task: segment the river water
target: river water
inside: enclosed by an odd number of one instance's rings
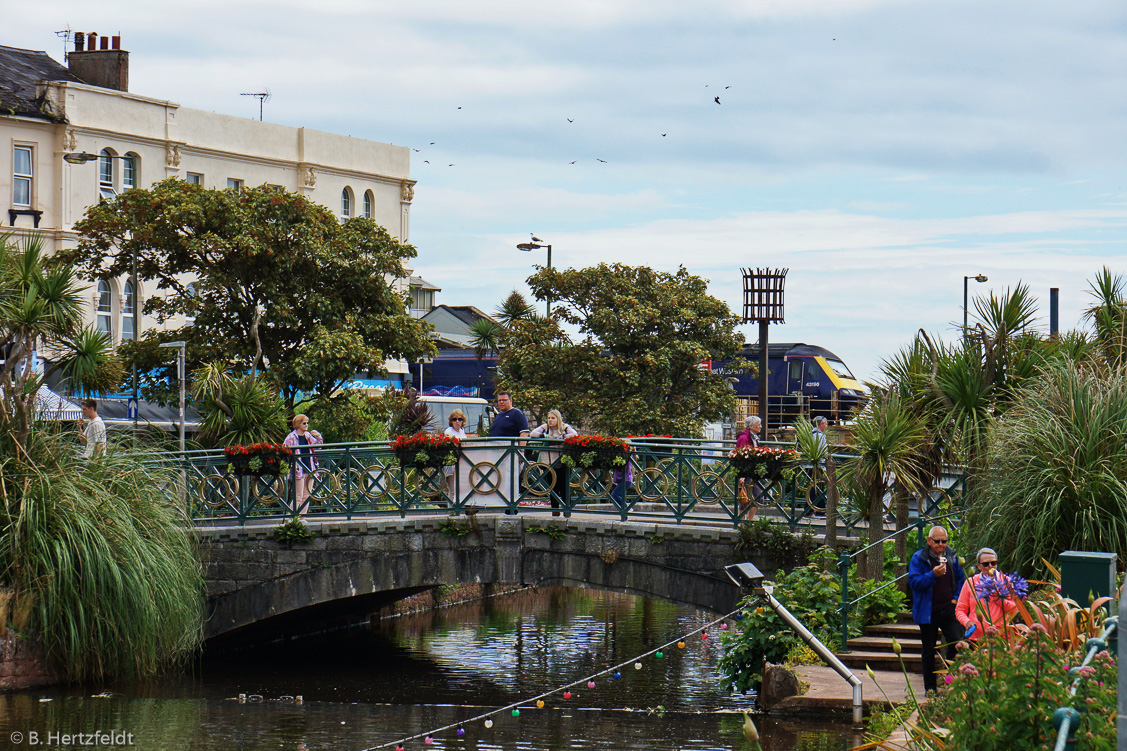
[[[751,697],[729,695],[720,688],[716,665],[721,649],[718,631],[685,639],[685,648],[673,647],[634,663],[633,658],[707,624],[712,617],[691,609],[612,593],[564,588],[539,588],[423,613],[381,619],[370,624],[279,641],[265,639],[255,648],[204,656],[189,674],[141,687],[103,686],[44,690],[0,697],[0,749],[116,747],[150,750],[261,751],[278,749],[352,751],[371,749],[451,724],[457,727],[434,733],[431,745],[420,738],[401,743],[405,749],[513,750],[620,749],[655,751],[752,749],[741,733],[742,709],[750,707]],[[845,751],[863,740],[842,723],[785,722],[757,718],[766,751]],[[546,697],[543,709],[526,702],[517,717],[508,711],[492,716],[492,727],[471,718],[574,682],[625,661],[620,678],[600,675],[591,689],[584,680],[567,700],[559,693]]]

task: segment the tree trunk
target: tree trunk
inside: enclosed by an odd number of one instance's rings
[[[899,562],[896,567],[896,576],[899,577],[907,572],[908,553],[909,492],[898,482],[894,488],[893,495],[896,518],[896,525],[898,530],[903,530],[895,537],[895,551]],[[901,587],[906,590],[906,581]]]
[[[884,504],[883,500],[885,489],[884,482],[878,482],[873,486],[868,513],[868,534],[867,545],[871,545],[883,537]],[[866,559],[866,570],[865,577],[874,580],[879,580],[883,574],[883,544],[868,548]]]
[[[827,495],[825,525],[825,545],[836,554],[837,542],[837,531],[838,495],[836,467],[832,453],[827,456],[825,473]]]

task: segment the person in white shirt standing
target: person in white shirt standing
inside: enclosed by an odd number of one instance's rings
[[[105,454],[107,436],[105,424],[97,412],[97,402],[93,399],[85,399],[82,403],[82,413],[86,422],[79,420],[78,427],[80,440],[85,444],[85,449],[81,455],[82,459],[90,459],[96,456],[101,456]]]

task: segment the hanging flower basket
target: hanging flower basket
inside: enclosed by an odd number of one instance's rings
[[[408,436],[399,434],[391,446],[404,469],[415,468],[436,468],[456,464],[458,456],[459,439],[453,436],[439,435],[433,436],[421,433]]]
[[[624,440],[612,437],[596,436],[579,436],[565,439],[562,445],[561,463],[573,469],[587,469],[597,471],[611,470],[625,467],[628,460],[630,447]]]
[[[792,449],[744,446],[733,450],[728,455],[730,465],[736,472],[739,477],[772,482],[781,479],[792,480],[800,459],[798,452]]]
[[[289,464],[292,459],[292,451],[287,445],[279,443],[258,443],[247,446],[235,445],[226,447],[223,452],[228,461],[228,472],[240,476],[256,476],[286,474],[289,470]]]

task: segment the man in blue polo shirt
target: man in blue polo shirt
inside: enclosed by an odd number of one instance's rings
[[[529,436],[529,426],[526,417],[522,411],[513,407],[511,394],[507,392],[501,392],[496,395],[498,413],[494,416],[490,430],[490,435],[494,437],[525,438]]]

